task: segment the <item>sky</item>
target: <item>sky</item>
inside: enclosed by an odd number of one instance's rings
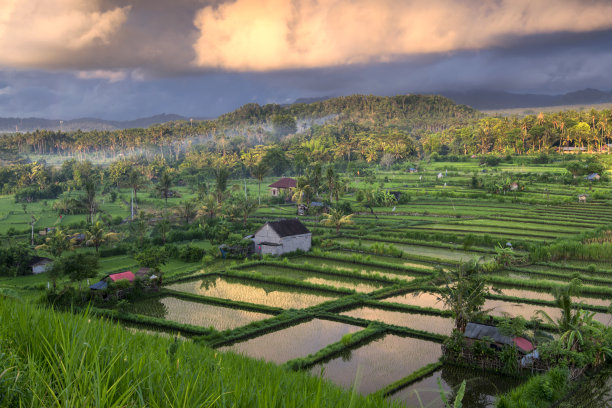
[[[445,91],[492,90],[555,94],[587,88],[612,90],[612,0],[0,0],[0,117],[39,117],[68,119],[87,117],[122,120],[171,112],[189,117],[214,117],[248,103],[290,103],[297,99],[346,95],[357,93],[388,95]]]

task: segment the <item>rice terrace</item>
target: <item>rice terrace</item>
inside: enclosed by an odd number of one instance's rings
[[[194,406],[319,405],[442,407],[456,400],[467,407],[509,407],[529,397],[542,406],[588,394],[593,407],[603,407],[610,402],[610,360],[612,277],[612,193],[608,153],[560,154],[561,146],[527,146],[502,155],[505,141],[491,136],[491,148],[468,144],[447,148],[463,131],[424,132],[418,140],[399,131],[369,137],[350,132],[334,146],[313,147],[349,125],[337,123],[311,127],[306,136],[278,125],[264,137],[283,140],[243,148],[215,136],[218,126],[229,126],[221,118],[215,124],[174,122],[135,132],[170,135],[159,147],[125,148],[127,157],[105,148],[82,151],[52,147],[54,137],[71,143],[72,133],[43,132],[4,135],[3,194],[0,198],[2,245],[2,345],[2,386],[9,403],[106,405],[95,398],[131,405],[149,404]],[[410,97],[407,102],[418,108],[427,105],[469,112],[463,127],[477,134],[492,122],[514,126],[506,119],[486,117],[438,97]],[[83,374],[72,374],[47,366],[53,361],[80,366]],[[183,141],[197,133],[202,142],[197,148],[185,149]],[[90,383],[113,385],[96,395],[88,394]],[[544,128],[554,117],[540,115]],[[302,150],[310,148],[309,160],[301,160]],[[107,133],[110,143],[123,132]],[[600,111],[600,121],[610,117],[609,111]],[[374,152],[358,150],[366,142]]]
[[[2,0],[0,8],[0,408],[612,408],[612,18],[611,0],[546,0],[381,0]]]

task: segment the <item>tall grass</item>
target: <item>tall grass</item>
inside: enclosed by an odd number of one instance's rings
[[[133,334],[115,324],[98,320],[83,312],[75,314],[58,312],[0,297],[0,346],[4,354],[0,354],[0,391],[4,391],[0,401],[10,406],[53,407],[226,407],[268,407],[273,406],[306,407],[348,406],[356,398],[355,406],[366,407],[390,406],[380,398],[355,396],[322,380],[303,373],[291,373],[281,367],[231,354],[224,354],[190,342],[138,333]]]

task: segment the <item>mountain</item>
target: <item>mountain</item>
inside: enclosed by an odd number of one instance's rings
[[[500,91],[495,91],[483,90],[460,92],[454,91],[446,91],[440,92],[440,94],[453,100],[457,103],[470,106],[476,109],[485,110],[539,107],[553,106],[594,104],[612,102],[612,91],[603,91],[589,88],[583,90],[557,95],[531,94],[519,94]]]
[[[101,130],[117,130],[131,128],[145,128],[157,124],[180,120],[188,120],[188,118],[179,115],[162,113],[154,116],[125,121],[112,121],[95,118],[82,118],[69,120],[34,118],[0,118],[0,132],[31,132],[37,130],[56,130],[73,131],[80,130],[84,131]]]

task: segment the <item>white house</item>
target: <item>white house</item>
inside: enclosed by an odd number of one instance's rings
[[[261,254],[280,255],[298,250],[309,251],[311,247],[311,243],[312,233],[297,219],[287,219],[265,223],[254,235],[253,241],[255,246],[255,252]]]
[[[31,259],[30,265],[32,269],[32,273],[35,274],[46,272],[51,268],[53,262],[54,261],[48,258],[35,256]]]

